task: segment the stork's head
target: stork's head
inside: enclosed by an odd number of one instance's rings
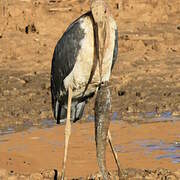
[[[104,23],[102,22],[105,22],[108,15],[108,10],[107,5],[104,0],[91,0],[91,9],[95,22],[100,25]]]

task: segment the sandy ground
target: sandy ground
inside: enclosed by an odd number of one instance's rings
[[[118,59],[111,77],[112,87],[113,111],[117,119],[130,122],[145,122],[146,111],[158,117],[163,114],[174,117],[179,117],[180,113],[180,4],[180,0],[131,0],[124,1],[112,0],[109,3],[112,13],[117,21],[119,32],[119,52]],[[23,127],[40,124],[43,119],[53,119],[51,110],[50,91],[50,73],[52,54],[57,41],[71,22],[89,9],[89,0],[63,0],[59,1],[47,0],[1,0],[0,3],[0,104],[0,125],[1,129],[17,126],[17,129],[20,125]],[[7,165],[9,155],[19,163],[26,159],[34,165],[30,168],[19,165],[19,171],[25,170],[29,172],[39,171],[38,167],[51,168],[58,167],[60,160],[61,152],[56,151],[51,154],[48,165],[36,160],[37,165],[30,154],[27,159],[26,155],[12,154],[6,150],[13,142],[8,139],[6,149],[4,144],[0,151],[4,148],[4,159],[0,159],[2,166],[10,170],[12,166]],[[155,165],[152,160],[155,155],[150,156],[149,161],[139,163],[138,158],[132,161],[133,156],[139,157],[137,153],[131,156],[129,152],[124,160],[120,154],[123,168],[128,168],[131,163],[133,168],[168,168],[174,171],[176,165],[168,161],[164,164],[165,160],[157,161],[162,163]],[[98,170],[95,161],[95,147],[92,141],[90,156],[92,154],[88,168],[85,168],[83,176]],[[94,100],[92,99],[86,109],[82,122],[92,117],[93,113]],[[51,138],[62,141],[62,126],[49,130],[56,133],[59,127],[58,135]],[[87,150],[82,144],[81,148],[75,146],[76,153],[70,153],[70,156],[81,154]],[[82,168],[87,159],[75,164],[67,168]],[[167,143],[173,141],[171,136],[180,130],[172,128],[172,133],[168,134]],[[167,126],[173,126],[173,124],[162,124],[162,132],[169,132]],[[49,145],[42,142],[40,149],[46,148],[47,152],[44,155],[49,152],[52,147],[48,150]],[[153,123],[146,125],[147,129],[153,130],[157,125]],[[126,140],[130,138],[128,135],[133,125],[126,125],[128,128]],[[119,130],[114,127],[113,132],[120,136],[118,132],[122,132],[123,128]],[[78,170],[74,170],[68,176],[82,176],[82,174],[72,174]],[[140,137],[145,135],[143,133],[144,129],[140,128]],[[91,124],[87,129],[93,133],[93,128]],[[81,128],[80,123],[74,127]],[[119,136],[119,144],[123,142]],[[116,167],[110,166],[111,171]],[[38,139],[31,142],[37,143]],[[18,134],[11,138],[17,138]],[[113,161],[109,156],[109,162]],[[87,154],[82,157],[89,157]],[[34,150],[28,148],[30,152]],[[78,141],[83,140],[79,137]],[[180,126],[177,122],[177,128]],[[115,141],[117,144],[117,137]]]

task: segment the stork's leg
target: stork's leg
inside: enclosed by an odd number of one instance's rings
[[[116,164],[118,169],[118,173],[119,177],[122,177],[122,169],[121,171],[120,165],[117,154],[112,143],[112,139],[111,134],[109,129],[108,131],[108,141],[112,151]]]
[[[71,108],[72,94],[72,90],[69,86],[68,91],[68,101],[67,114],[67,118],[65,128],[65,141],[64,154],[63,167],[61,176],[61,180],[64,180],[65,174],[65,168],[67,157],[67,153],[69,140],[71,133],[71,124],[70,120],[71,114]]]
[[[103,180],[108,180],[110,179],[106,166],[106,148],[108,137],[108,131],[110,123],[110,119],[109,116],[111,109],[111,104],[110,91],[108,86],[106,85],[102,85],[100,89],[98,90],[95,103],[95,134],[96,148],[98,164]]]

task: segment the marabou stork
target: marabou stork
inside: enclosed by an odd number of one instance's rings
[[[104,0],[91,0],[91,6],[90,11],[80,17],[71,24],[67,29],[58,42],[55,48],[52,61],[51,78],[52,107],[56,121],[60,123],[66,119],[65,134],[65,145],[63,166],[61,179],[64,179],[65,169],[65,165],[67,157],[68,142],[71,132],[71,124],[70,120],[74,122],[78,120],[82,117],[85,105],[88,99],[93,96],[100,86],[104,83],[109,81],[110,75],[115,62],[117,58],[118,48],[118,32],[116,23],[109,11],[107,5]],[[110,132],[108,131],[109,143],[110,141]]]

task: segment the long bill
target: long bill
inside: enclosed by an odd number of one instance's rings
[[[100,83],[102,80],[102,69],[103,61],[109,40],[110,33],[108,17],[110,14],[106,4],[105,1],[101,0],[92,0],[91,5],[91,10],[96,26],[96,30],[95,34],[97,41],[96,47],[97,49],[97,60],[99,65]]]

